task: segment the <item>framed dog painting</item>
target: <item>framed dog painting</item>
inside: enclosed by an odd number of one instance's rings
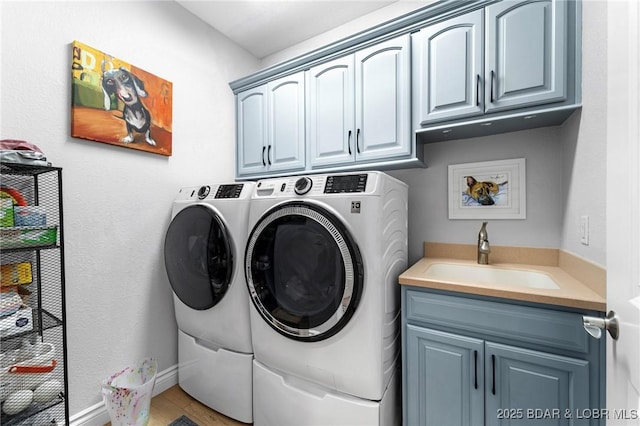
[[[170,157],[172,150],[172,83],[103,52],[76,41],[72,42],[72,91],[71,136],[153,153]]]
[[[525,158],[451,165],[448,166],[449,219],[526,219],[526,211]]]

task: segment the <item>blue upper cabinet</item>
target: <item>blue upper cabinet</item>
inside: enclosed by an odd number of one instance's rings
[[[268,130],[267,165],[271,171],[286,171],[301,170],[305,168],[305,96],[304,73],[300,72],[271,82],[267,85],[268,107]]]
[[[580,3],[572,0],[504,0],[422,28],[413,35],[413,123],[421,142],[433,142],[482,136],[510,131],[561,124],[581,104],[580,45]]]
[[[485,99],[487,112],[547,103],[561,102],[567,100],[567,2],[563,0],[555,0],[535,1],[528,0],[517,2],[507,1],[486,7],[487,35],[485,73]]]
[[[355,160],[354,134],[355,126],[355,92],[354,59],[353,54],[312,68],[307,73],[308,89],[307,119],[308,139],[310,150],[310,166],[315,167],[324,167],[336,164],[350,163]]]
[[[398,157],[409,157],[412,153],[410,102],[410,38],[408,34],[361,50],[349,55],[312,68],[307,72],[309,84],[307,111],[308,138],[310,150],[310,163],[312,168],[329,167],[391,159]]]
[[[313,171],[379,170],[424,167],[422,143],[446,141],[562,124],[581,104],[581,0],[441,0],[398,18],[230,83],[236,97],[237,121],[237,178],[244,179],[307,173]]]
[[[267,102],[266,89],[266,85],[244,91],[238,94],[236,98],[236,122],[237,142],[236,146],[237,172],[239,175],[259,173],[265,170],[267,164],[265,158],[267,143],[267,126],[266,108]]]
[[[410,35],[405,35],[359,51],[355,53],[355,101],[356,161],[369,161],[408,156],[412,153],[411,142],[411,103]]]
[[[436,122],[457,118],[477,116],[484,113],[483,55],[484,49],[484,10],[478,10],[428,27],[414,34],[413,39],[414,89],[416,94],[413,107],[415,121],[423,126]]]
[[[305,169],[305,134],[304,111],[305,98],[304,83],[304,73],[300,72],[239,93],[236,97],[237,137],[237,176],[249,176],[277,172],[301,170]]]

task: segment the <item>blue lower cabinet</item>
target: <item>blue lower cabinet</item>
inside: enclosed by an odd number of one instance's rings
[[[604,408],[604,339],[583,338],[582,315],[603,315],[599,313],[513,304],[502,300],[461,296],[402,286],[403,362],[403,425],[408,426],[576,425],[604,426],[604,419],[586,415]],[[514,327],[520,320],[524,321],[522,327]]]
[[[481,423],[484,416],[484,341],[477,339],[409,325],[406,328],[406,348],[407,362],[405,372],[407,379],[407,410],[404,425],[417,425],[440,426],[450,425],[469,426]]]
[[[503,425],[533,422],[537,425],[589,425],[588,419],[572,419],[589,407],[589,361],[566,357],[489,342],[485,342],[485,354],[486,358],[485,371],[487,379],[485,386],[486,404],[485,425]]]

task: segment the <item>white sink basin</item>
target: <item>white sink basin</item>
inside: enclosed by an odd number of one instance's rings
[[[489,265],[471,265],[440,263],[434,263],[425,272],[425,278],[437,281],[453,282],[463,284],[478,284],[495,285],[513,287],[522,287],[544,289],[559,289],[559,287],[553,279],[545,273],[525,270],[500,268]]]

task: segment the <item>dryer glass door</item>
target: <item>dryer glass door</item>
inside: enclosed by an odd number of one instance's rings
[[[359,249],[341,222],[332,214],[324,209],[310,203],[286,203],[267,212],[255,226],[249,238],[245,260],[245,271],[250,294],[256,309],[273,328],[284,335],[298,340],[313,341],[321,340],[332,336],[345,326],[355,310],[362,290],[363,276],[363,267]]]
[[[220,217],[213,208],[206,205],[195,204],[180,211],[173,219],[166,234],[164,252],[166,269],[173,291],[182,302],[193,309],[201,310],[208,309],[214,306],[222,299],[230,284],[233,270],[233,249],[231,240],[227,229]]]

